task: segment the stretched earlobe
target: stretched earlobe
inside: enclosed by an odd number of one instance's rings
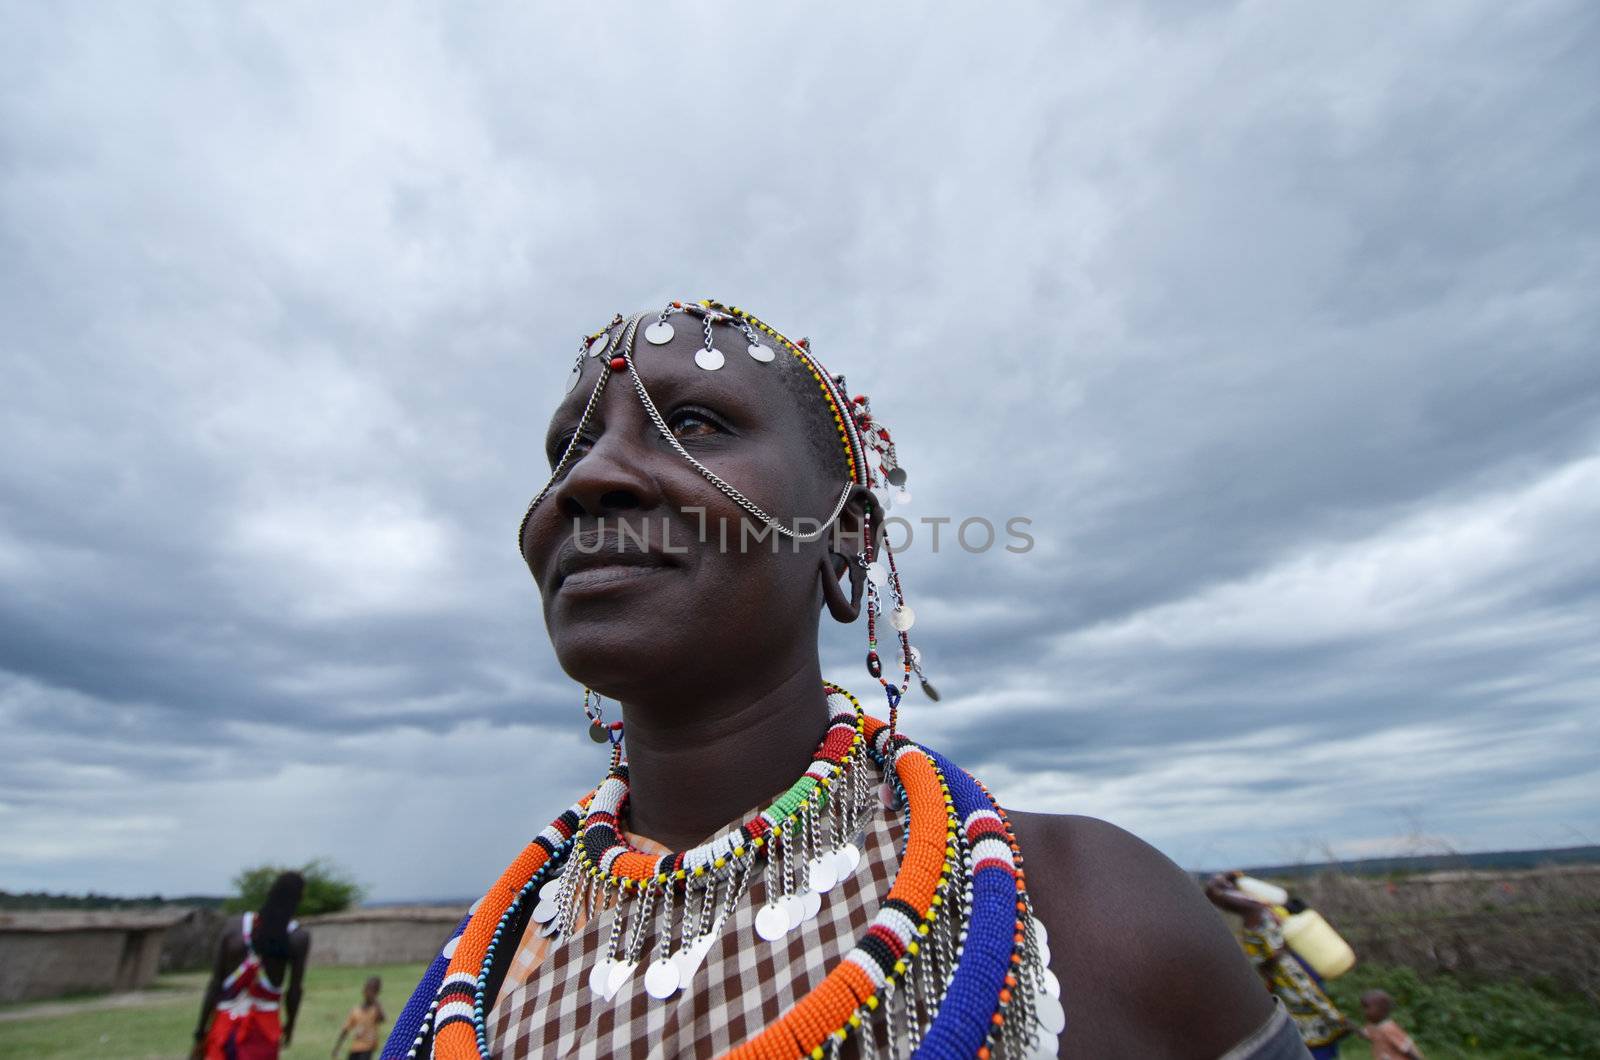
[[[819,561],[819,576],[825,601],[830,614],[836,621],[846,624],[852,623],[860,616],[866,573],[862,566],[837,553],[830,552],[823,555]],[[837,562],[842,562],[848,572],[851,589],[849,598],[845,597],[839,578],[843,571],[837,570]]]

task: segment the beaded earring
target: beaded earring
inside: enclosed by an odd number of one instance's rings
[[[910,644],[908,633],[916,623],[916,613],[906,601],[900,570],[886,535],[881,541],[874,541],[871,522],[875,509],[880,518],[894,503],[909,504],[908,473],[900,464],[890,431],[874,419],[867,395],[856,395],[850,399],[850,412],[865,451],[866,482],[874,499],[864,516],[863,547],[856,560],[866,571],[868,649],[866,659],[867,672],[883,687],[889,706],[889,732],[898,732],[898,708],[914,673],[925,695],[937,703],[940,694],[922,670],[921,653]],[[895,681],[885,676],[878,641],[879,623],[885,616],[899,643],[901,673]],[[840,389],[845,390],[843,377],[836,378]]]
[[[597,743],[611,743],[611,767],[616,768],[622,760],[623,752],[624,723],[620,720],[608,723],[604,721],[602,706],[602,697],[586,686],[584,689],[583,710],[589,722],[588,730],[591,740]]]

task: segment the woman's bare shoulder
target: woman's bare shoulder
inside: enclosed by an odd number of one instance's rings
[[[1272,1001],[1219,915],[1207,902],[1196,880],[1151,846],[1116,825],[1090,817],[1008,811],[1024,860],[1027,884],[1036,912],[1048,929],[1053,969],[1061,980],[1069,1019],[1062,1055],[1125,1055],[1189,1057],[1219,1056],[1257,1029],[1272,1013]]]

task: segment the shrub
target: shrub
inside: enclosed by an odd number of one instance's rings
[[[305,890],[296,916],[303,917],[341,911],[354,905],[364,897],[365,889],[334,864],[324,859],[316,859],[303,866],[262,865],[241,870],[232,881],[237,895],[224,904],[228,912],[252,911],[260,907],[273,880],[284,871],[298,871],[306,878]]]
[[[1328,984],[1330,998],[1357,1023],[1361,1020],[1359,998],[1364,991],[1375,988],[1387,991],[1395,1001],[1394,1018],[1417,1039],[1424,1051],[1433,1046],[1507,1055],[1600,1058],[1600,1011],[1583,998],[1569,994],[1557,994],[1513,980],[1471,983],[1443,974],[1424,978],[1411,968],[1362,964],[1345,977]]]

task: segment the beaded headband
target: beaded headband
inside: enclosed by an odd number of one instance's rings
[[[780,535],[807,542],[829,533],[857,483],[868,488],[874,497],[864,517],[863,548],[853,559],[867,574],[868,671],[883,686],[889,702],[891,732],[897,729],[898,704],[915,672],[925,693],[937,701],[938,693],[922,672],[920,653],[911,647],[906,635],[916,617],[906,604],[894,555],[886,539],[882,543],[883,560],[878,559],[870,530],[874,510],[887,511],[897,490],[901,504],[910,499],[904,488],[908,477],[887,427],[876,420],[866,395],[849,396],[843,376],[830,374],[813,353],[806,338],[794,342],[746,310],[709,299],[698,302],[672,302],[655,314],[640,313],[625,321],[620,313],[604,328],[582,337],[566,385],[567,394],[577,388],[587,360],[607,359],[586,402],[577,427],[547,481],[528,506],[518,530],[518,552],[533,512],[570,468],[576,448],[612,375],[627,374],[635,393],[655,427],[668,444],[703,477],[752,516]],[[789,528],[695,458],[677,440],[649,394],[634,364],[635,343],[644,320],[655,317],[643,330],[647,343],[664,346],[676,336],[672,318],[681,314],[699,320],[704,344],[693,354],[696,365],[706,371],[722,370],[727,356],[717,347],[714,326],[732,327],[743,333],[750,358],[761,365],[773,362],[777,356],[768,341],[795,358],[812,378],[838,432],[849,474],[831,514],[815,532],[805,533]],[[889,618],[901,645],[902,674],[898,682],[885,679],[877,649],[877,617],[883,610],[882,591],[893,597]],[[620,742],[620,728],[616,732],[610,739],[615,747]]]

